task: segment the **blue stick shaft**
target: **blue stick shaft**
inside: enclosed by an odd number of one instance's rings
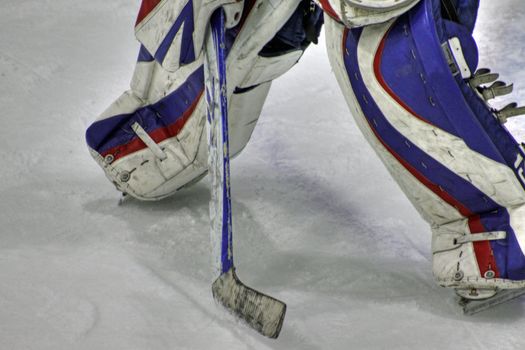
[[[222,274],[228,272],[233,266],[232,218],[231,206],[230,173],[229,141],[228,124],[228,107],[227,90],[226,67],[225,32],[225,15],[223,10],[219,9],[212,17],[211,22],[212,31],[217,57],[219,87],[220,91],[220,121],[222,136],[222,145],[223,167],[222,171],[223,179],[222,184],[223,208],[222,217],[223,215],[222,226],[221,265]]]

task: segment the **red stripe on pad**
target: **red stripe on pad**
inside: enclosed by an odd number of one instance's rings
[[[481,276],[485,276],[486,272],[490,270],[494,272],[496,279],[500,277],[493,251],[489,241],[483,241],[481,242],[474,242],[473,244],[481,275]],[[469,228],[472,234],[487,232],[481,221],[480,215],[475,215],[470,217],[469,218]]]
[[[380,136],[370,123],[367,118],[365,118],[376,137],[387,150],[419,181],[447,203],[457,209],[460,214],[468,219],[469,225],[469,229],[472,234],[487,232],[487,230],[482,223],[480,217],[447,192],[440,186],[433,183],[409,163],[400,156],[389,146],[382,140]],[[473,245],[481,276],[485,276],[486,272],[490,270],[494,271],[496,279],[500,277],[492,248],[489,241],[484,241],[480,242],[474,242]],[[386,39],[390,30],[385,33],[379,46],[374,59],[374,73],[378,81],[385,90],[391,97],[411,114],[415,117],[430,124],[422,117],[418,115],[397,96],[388,86],[382,77],[381,68],[381,61]]]
[[[463,216],[467,217],[474,215],[470,210],[448,193],[440,186],[433,183],[417,170],[409,163],[400,156],[382,140],[376,130],[368,122],[373,132],[380,141],[399,162],[422,183],[446,202],[457,209]],[[381,69],[381,64],[383,51],[386,39],[389,32],[388,30],[383,38],[374,58],[374,72],[378,81],[388,94],[397,101],[400,100],[386,84],[382,76]],[[409,109],[408,110],[411,114],[415,113]],[[418,119],[425,120],[421,117],[418,117]],[[405,108],[405,104],[401,105]]]
[[[137,26],[156,6],[162,1],[160,0],[142,0],[142,3],[140,8],[135,26]]]
[[[167,139],[175,136],[182,130],[189,118],[193,113],[204,91],[201,91],[197,97],[192,103],[192,104],[176,122],[165,127],[159,128],[148,133],[151,138],[157,143],[159,143]],[[147,147],[140,138],[137,137],[128,143],[114,147],[102,153],[101,156],[104,157],[110,154],[113,155],[115,161],[130,154],[141,150]]]
[[[380,70],[380,66],[387,37],[390,31],[390,28],[383,38],[378,49],[374,63],[374,69],[376,77],[378,81],[385,91],[401,106],[413,116],[422,121],[431,125],[435,127],[431,122],[419,115],[409,106],[397,95],[395,93],[386,82],[383,77]]]
[[[331,5],[329,1],[330,0],[319,0],[319,2],[321,6],[324,11],[325,12],[333,18],[338,21],[341,21],[338,15]]]

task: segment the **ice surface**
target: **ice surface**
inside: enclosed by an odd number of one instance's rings
[[[133,40],[133,24],[140,1],[1,0],[0,5],[0,104],[2,112],[0,151],[0,349],[307,349],[519,349],[524,347],[525,299],[518,300],[473,317],[464,317],[455,309],[453,293],[435,286],[431,275],[429,230],[399,190],[357,130],[331,73],[323,44],[310,48],[298,66],[274,85],[252,142],[232,164],[234,230],[239,277],[246,283],[288,302],[288,314],[279,340],[267,340],[232,319],[212,302],[208,223],[208,191],[206,181],[157,204],[131,201],[117,207],[118,195],[86,151],[83,134],[87,125],[128,86],[139,45]],[[520,0],[484,1],[476,34],[480,42],[482,65],[501,73],[503,79],[515,82],[514,100],[525,102],[524,33],[525,8]],[[516,135],[525,139],[525,118],[509,122]]]

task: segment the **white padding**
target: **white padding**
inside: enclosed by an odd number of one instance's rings
[[[101,120],[123,114],[130,114],[140,108],[144,106],[145,102],[135,94],[132,90],[126,91],[120,96],[101,114],[97,120]]]
[[[341,3],[343,23],[348,27],[359,27],[386,22],[403,14],[409,10],[419,2],[419,0],[402,0],[398,1],[392,0],[351,0],[339,0]]]
[[[165,40],[167,36],[173,28],[174,24],[180,19],[181,13],[190,6],[193,18],[193,31],[192,36],[195,54],[195,58],[199,56],[201,51],[207,26],[212,13],[218,8],[222,6],[232,4],[234,10],[240,6],[237,0],[163,0],[152,10],[150,14],[135,27],[135,36],[150,53],[154,55]],[[184,29],[189,23],[183,22],[170,45],[169,49],[166,56],[162,61],[162,65],[166,70],[175,71],[183,64],[180,61],[180,50]],[[233,25],[234,20],[230,20],[228,24]],[[230,15],[235,17],[235,13]]]
[[[463,244],[471,242],[475,242],[488,241],[504,239],[508,236],[507,235],[505,231],[493,231],[491,232],[487,232],[472,234],[468,234],[455,239],[455,243],[458,244]]]
[[[151,12],[135,29],[135,36],[150,53],[155,54],[160,45],[172,27],[174,23],[188,2],[189,1],[184,1],[162,0]]]
[[[405,7],[419,0],[345,0],[348,4],[355,7],[360,8],[371,10],[388,10],[396,8]]]
[[[297,50],[286,54],[275,57],[264,57],[258,56],[255,61],[255,64],[253,68],[246,77],[240,86],[243,88],[255,86],[275,79],[289,70],[294,65],[298,62],[303,52],[302,50]]]
[[[150,62],[137,62],[132,79],[130,85],[132,90],[137,97],[143,100],[147,99],[149,90],[151,83],[152,77],[156,62],[152,61]]]

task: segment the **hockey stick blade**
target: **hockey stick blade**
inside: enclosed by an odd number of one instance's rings
[[[470,316],[511,300],[517,298],[525,293],[525,289],[510,289],[498,292],[495,296],[487,299],[477,300],[470,300],[462,298],[459,302],[459,304],[462,308],[464,314]]]
[[[246,322],[249,326],[263,335],[272,338],[277,338],[282,327],[286,311],[286,304],[274,298],[264,294],[245,285],[240,281],[235,272],[233,267],[228,272],[223,274],[215,280],[212,286],[212,290],[214,298],[234,315]]]

